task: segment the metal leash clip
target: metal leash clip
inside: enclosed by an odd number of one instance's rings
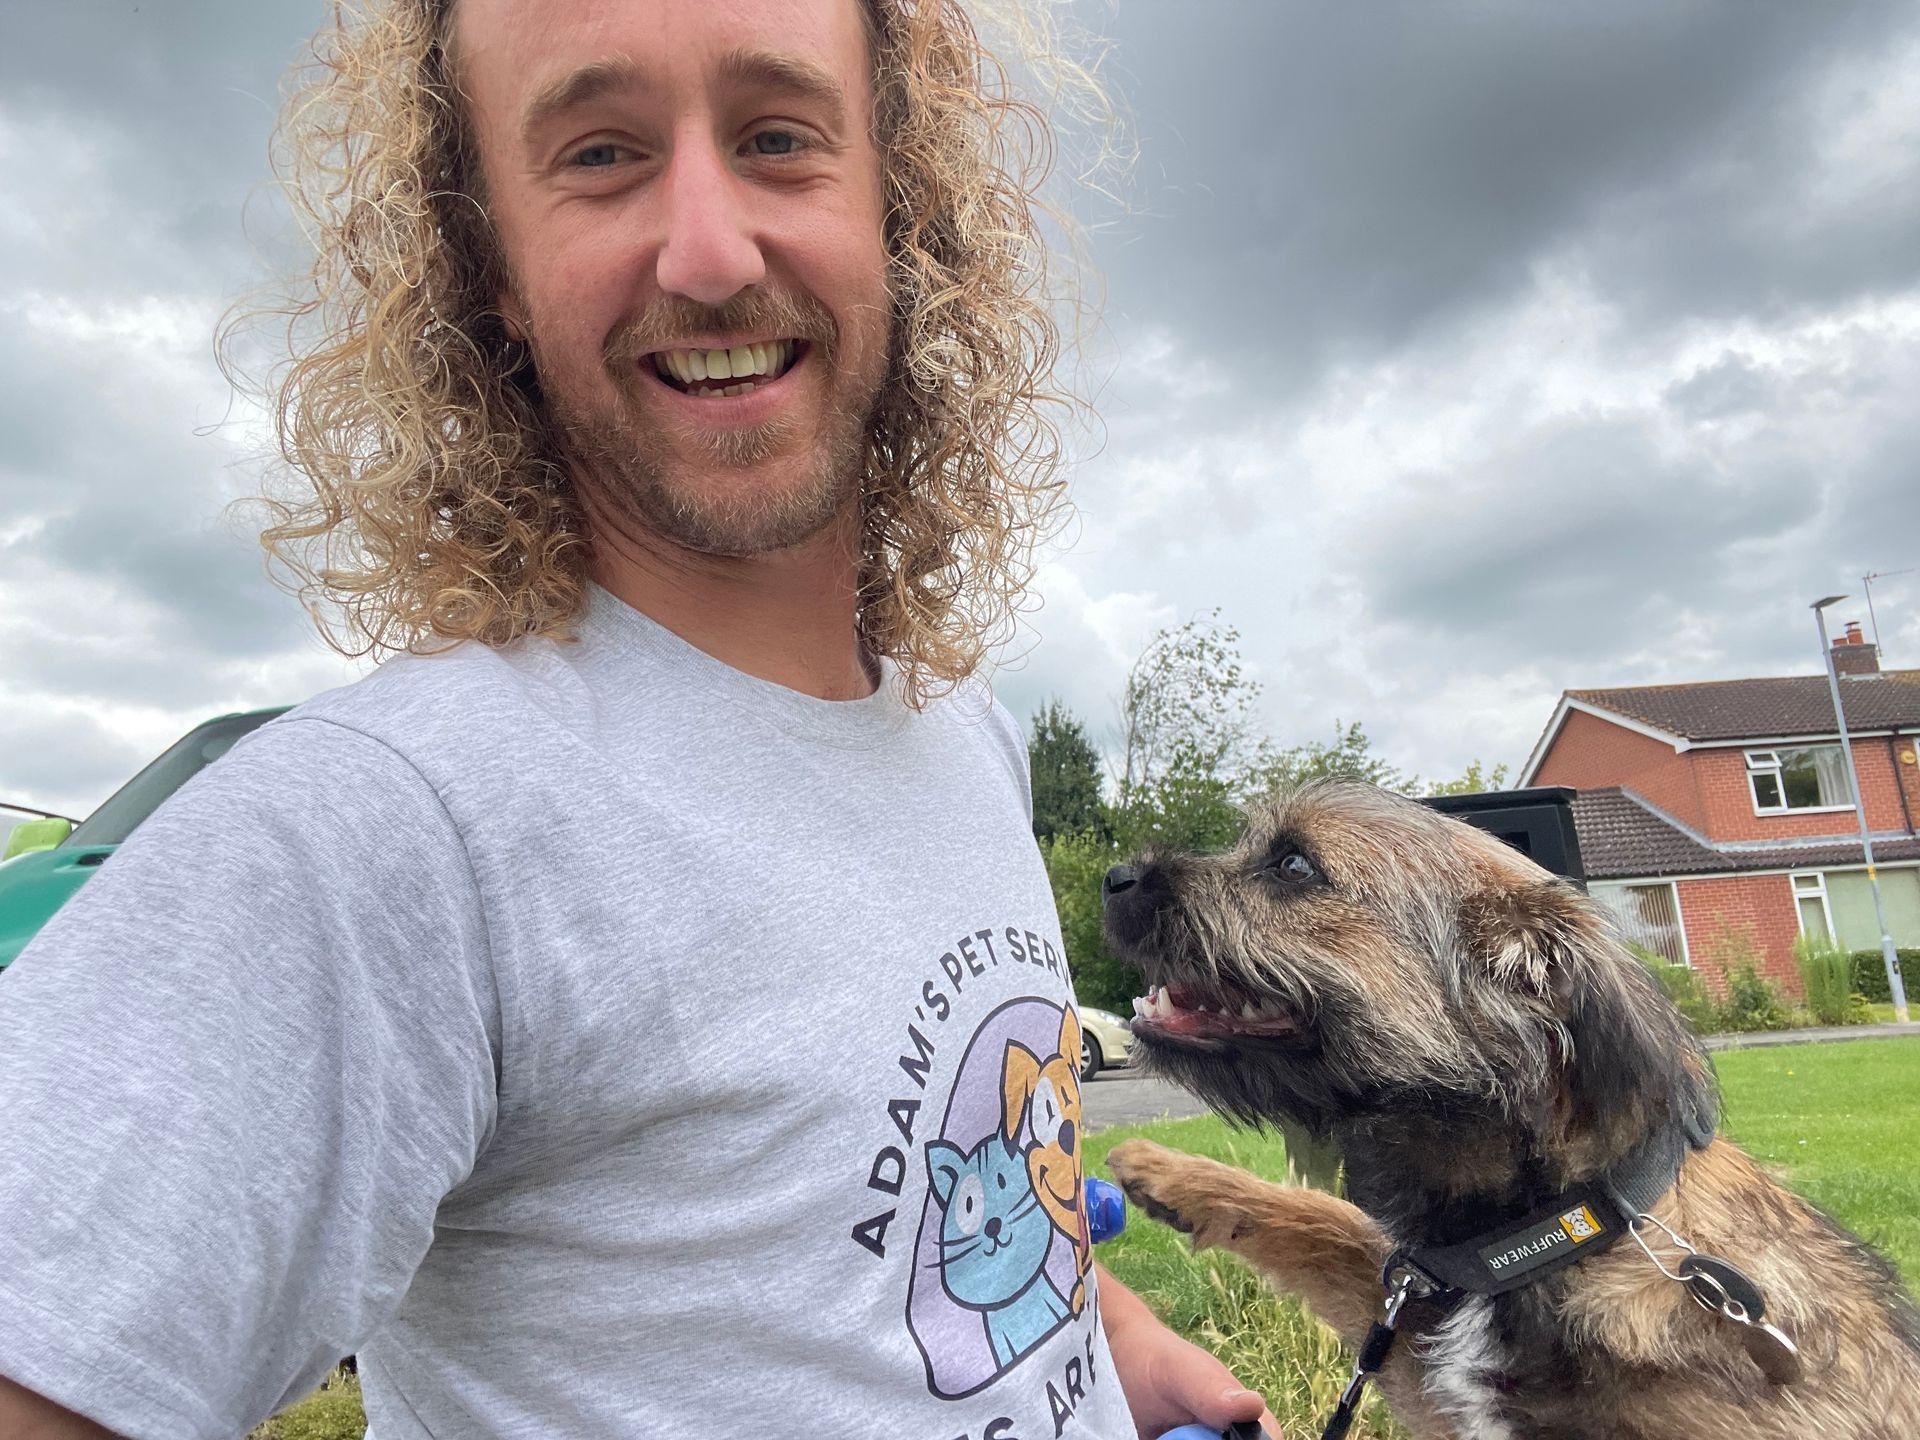
[[[1628,1231],[1663,1276],[1681,1285],[1700,1307],[1736,1325],[1742,1347],[1770,1382],[1777,1385],[1795,1383],[1804,1370],[1797,1347],[1785,1333],[1765,1319],[1765,1297],[1756,1283],[1728,1260],[1700,1252],[1659,1219],[1643,1212],[1634,1216]],[[1641,1221],[1657,1226],[1678,1249],[1686,1252],[1676,1271],[1669,1269],[1640,1235]]]
[[[1400,1311],[1413,1293],[1416,1277],[1411,1269],[1401,1268],[1397,1282],[1388,1290],[1383,1321],[1372,1324],[1359,1350],[1354,1371],[1322,1433],[1322,1440],[1342,1440],[1348,1435],[1368,1382],[1383,1366],[1396,1336]]]

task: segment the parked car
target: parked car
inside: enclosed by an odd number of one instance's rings
[[[1081,1075],[1083,1079],[1091,1080],[1102,1068],[1123,1066],[1127,1063],[1133,1038],[1128,1022],[1107,1011],[1082,1006],[1079,1011],[1082,1027]]]
[[[226,753],[237,740],[290,707],[224,715],[197,726],[153,760],[75,828],[60,820],[35,820],[17,827],[9,839],[9,858],[0,863],[0,971],[9,965],[48,919],[98,870],[116,848],[187,780]]]

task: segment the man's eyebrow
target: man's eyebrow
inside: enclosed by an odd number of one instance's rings
[[[786,91],[826,107],[836,127],[845,124],[847,100],[843,87],[825,67],[804,58],[767,51],[736,49],[721,57],[718,68],[719,78],[740,86]]]
[[[629,58],[620,57],[588,63],[542,86],[527,105],[520,127],[523,141],[530,140],[541,125],[559,114],[624,89],[643,88],[648,80],[641,67]]]

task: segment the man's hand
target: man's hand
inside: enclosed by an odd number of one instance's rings
[[[56,1405],[38,1394],[0,1376],[0,1435],[9,1440],[114,1440],[112,1433],[84,1418]]]
[[[1139,1437],[1149,1440],[1181,1425],[1199,1423],[1220,1431],[1238,1421],[1258,1420],[1266,1434],[1284,1440],[1277,1423],[1258,1394],[1239,1385],[1225,1365],[1204,1350],[1176,1335],[1102,1266],[1097,1266],[1101,1315],[1117,1374]]]

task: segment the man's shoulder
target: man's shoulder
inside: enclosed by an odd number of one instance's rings
[[[498,650],[469,641],[435,653],[397,655],[357,681],[318,694],[268,725],[262,733],[302,726],[317,743],[327,743],[323,732],[334,731],[334,743],[346,745],[348,734],[383,745],[426,773],[446,758],[469,764],[517,736],[523,751],[531,730],[544,723],[559,723],[591,704],[578,675],[567,661],[562,642],[535,639]]]

